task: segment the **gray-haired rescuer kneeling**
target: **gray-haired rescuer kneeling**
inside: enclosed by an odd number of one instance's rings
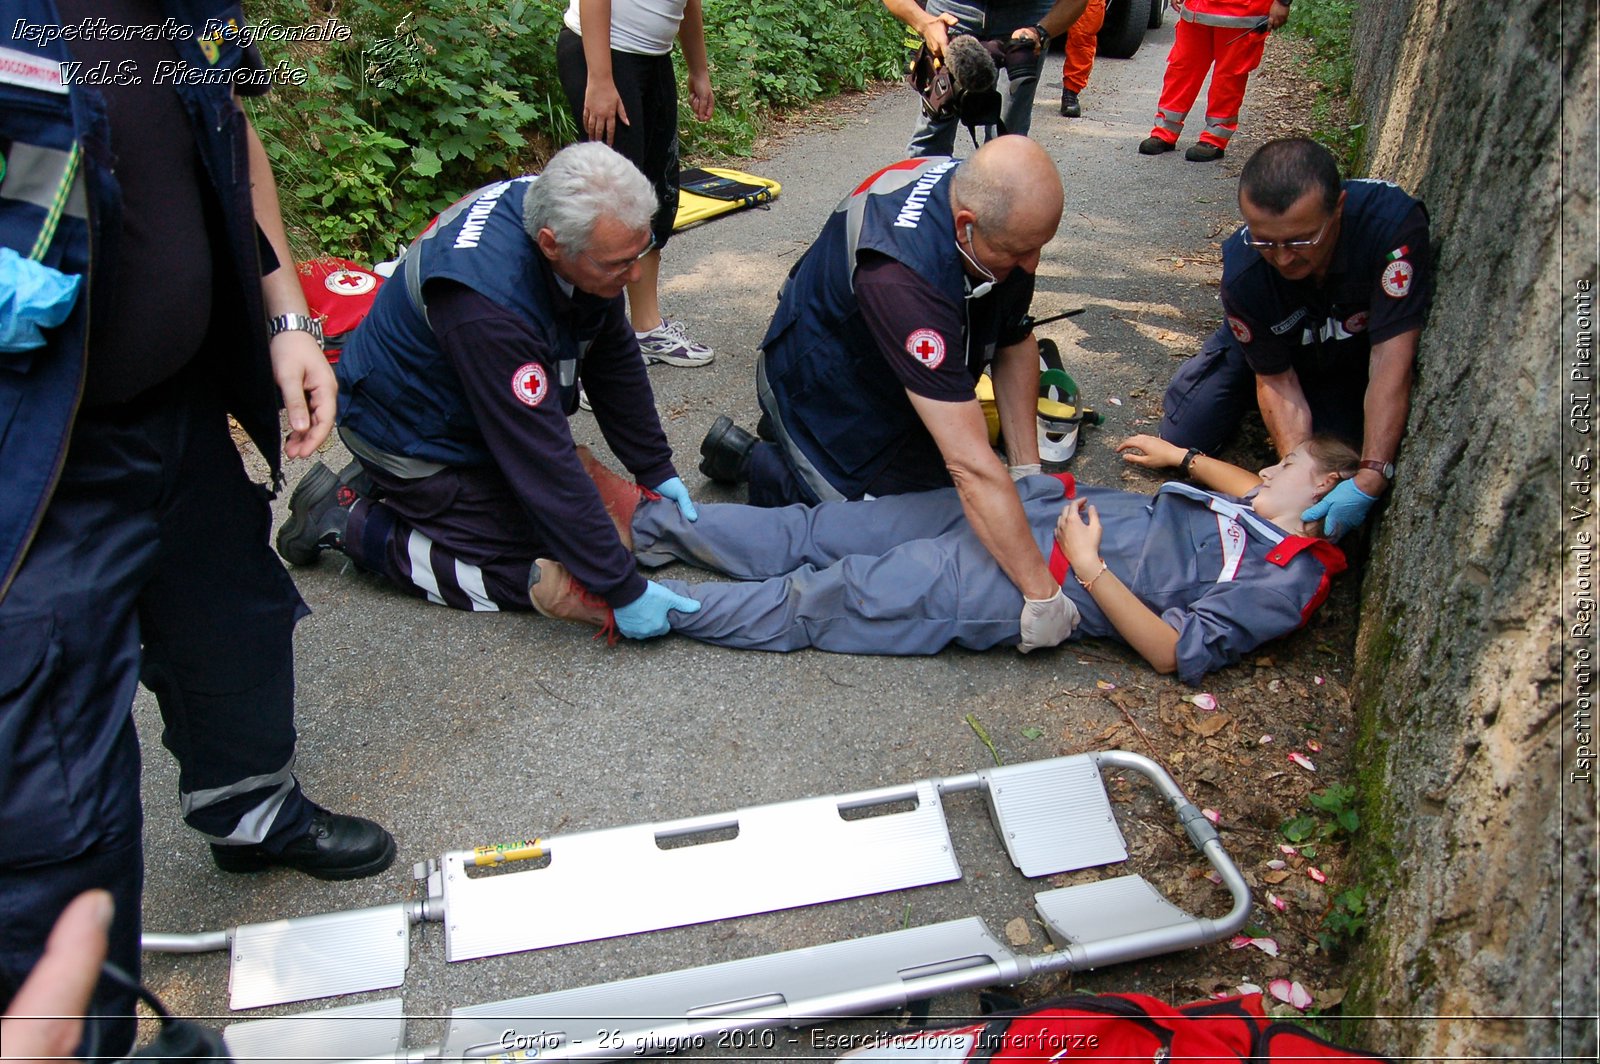
[[[688,522],[697,515],[662,430],[637,339],[624,312],[622,293],[653,244],[649,224],[657,202],[649,181],[629,162],[604,144],[584,143],[557,152],[542,174],[492,184],[454,205],[410,247],[337,365],[340,436],[358,460],[340,475],[319,464],[298,484],[277,541],[280,553],[294,565],[312,564],[322,549],[340,549],[359,565],[433,601],[469,610],[528,609],[535,557],[558,558],[611,608],[622,635],[641,639],[667,632],[669,612],[697,610],[697,603],[640,576],[579,460],[568,424],[583,386],[606,441],[638,481],[671,500]]]
[[[1326,597],[1331,577],[1346,568],[1343,554],[1299,515],[1357,469],[1357,452],[1335,439],[1316,436],[1258,475],[1141,434],[1118,445],[1127,461],[1150,468],[1181,467],[1210,491],[1173,481],[1151,495],[1076,485],[1070,475],[1026,477],[1016,485],[1034,540],[1067,597],[1075,622],[1069,638],[1106,637],[1131,645],[1156,669],[1190,682],[1299,627]],[[706,503],[692,524],[670,503],[645,494],[590,458],[589,467],[625,542],[646,565],[682,561],[737,577],[742,583],[662,583],[701,602],[700,612],[673,616],[672,630],[699,640],[739,648],[783,651],[811,647],[838,652],[905,655],[932,654],[952,643],[974,649],[1019,643],[1021,594],[980,542],[953,488],[861,501],[775,508]],[[603,604],[586,595],[558,563],[541,561],[534,604],[547,614],[604,626],[611,620]]]

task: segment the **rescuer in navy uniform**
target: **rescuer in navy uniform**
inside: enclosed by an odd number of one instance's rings
[[[691,521],[696,513],[660,424],[639,343],[625,315],[622,293],[654,245],[649,224],[657,203],[650,182],[624,157],[596,141],[557,152],[541,175],[497,182],[459,201],[413,244],[344,350],[338,366],[341,436],[360,464],[338,476],[320,463],[298,485],[277,546],[293,565],[309,564],[330,547],[428,600],[468,610],[531,609],[536,557],[557,557],[590,593],[614,609],[618,631],[633,639],[665,634],[668,610],[696,610],[699,605],[640,576],[583,465],[567,424],[584,388],[606,442],[643,487],[675,501]]]
[[[1283,456],[1316,431],[1340,436],[1360,449],[1361,469],[1307,512],[1307,520],[1325,519],[1330,538],[1359,526],[1393,480],[1395,460],[1409,411],[1415,357],[1433,290],[1428,218],[1423,204],[1389,182],[1361,179],[1341,181],[1333,155],[1311,140],[1295,138],[1271,142],[1254,153],[1241,172],[1238,203],[1246,224],[1224,242],[1221,298],[1226,320],[1198,354],[1180,366],[1165,395],[1160,437],[1199,453],[1214,453],[1234,432],[1245,413],[1258,406],[1275,449]]]
[[[293,626],[308,611],[267,543],[271,519],[265,490],[250,481],[228,428],[231,411],[279,478],[279,396],[288,412],[290,456],[314,453],[333,425],[335,387],[289,257],[268,160],[231,86],[250,83],[262,60],[226,31],[246,25],[239,5],[213,0],[19,0],[0,18],[0,248],[7,298],[0,326],[0,708],[0,1002],[8,1001],[40,954],[51,925],[75,894],[101,886],[114,896],[110,959],[138,975],[142,873],[139,747],[130,707],[139,682],[157,695],[165,742],[178,761],[183,818],[211,840],[215,862],[229,872],[285,866],[331,880],[376,874],[394,859],[394,839],[373,821],[328,813],[306,798],[295,777]],[[102,1025],[82,1049],[116,1057],[132,1044],[133,995],[104,983],[90,1010],[125,1018]],[[37,290],[17,277],[62,287],[61,298],[21,308]],[[69,71],[99,67],[129,76],[75,85]],[[198,76],[161,83],[157,67],[174,63]],[[67,40],[48,30],[108,25]]]
[[[1063,200],[1061,180],[1048,154],[1025,137],[1007,136],[987,142],[965,162],[942,158],[906,160],[872,175],[838,205],[815,243],[790,272],[757,364],[758,396],[774,443],[759,442],[723,417],[714,424],[702,446],[704,473],[727,483],[749,479],[752,504],[818,503],[955,486],[973,530],[1024,598],[1021,650],[1056,645],[1067,637],[1076,618],[1035,541],[1011,480],[1041,470],[1037,441],[1038,349],[1027,319],[1040,252],[1058,228]],[[992,376],[1007,456],[1003,462],[991,447],[974,385],[986,368]]]

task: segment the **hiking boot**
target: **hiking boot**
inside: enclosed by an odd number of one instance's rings
[[[613,610],[599,597],[580,584],[561,563],[552,559],[536,559],[530,572],[530,600],[535,610],[543,616],[555,619],[570,620],[599,627],[601,632],[614,640],[616,631]]]
[[[371,492],[371,481],[358,461],[352,461],[337,475],[320,460],[308,471],[295,488],[289,503],[290,514],[276,536],[276,550],[284,560],[297,567],[315,565],[324,550],[342,550],[350,507],[362,496]]]
[[[1139,144],[1138,152],[1143,155],[1157,155],[1175,150],[1176,144],[1154,135],[1150,135]]]
[[[1082,115],[1081,105],[1077,93],[1069,90],[1063,89],[1060,105],[1060,113],[1063,117],[1078,118]]]
[[[595,457],[588,447],[580,445],[576,449],[581,463],[595,485],[602,502],[614,525],[624,546],[631,552],[633,548],[632,519],[640,501],[646,499],[660,499],[660,495],[616,473]]]
[[[660,325],[647,332],[635,332],[644,360],[648,364],[663,363],[676,366],[693,368],[708,365],[714,360],[714,352],[709,346],[690,340],[683,323],[663,316]]]
[[[1185,157],[1187,161],[1204,162],[1214,161],[1224,157],[1225,153],[1224,149],[1213,144],[1205,142],[1198,142],[1185,151]]]
[[[698,468],[703,475],[718,483],[737,484],[746,482],[749,478],[749,469],[752,451],[758,441],[756,437],[734,424],[730,418],[724,415],[718,417],[709,430],[700,447],[701,461]]]
[[[213,860],[220,870],[232,873],[258,872],[274,867],[289,868],[323,880],[348,880],[375,875],[390,866],[396,854],[395,840],[383,827],[365,818],[335,814],[317,805],[308,832],[276,853],[257,845],[211,845]]]

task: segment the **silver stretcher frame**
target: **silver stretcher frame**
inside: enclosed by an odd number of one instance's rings
[[[226,1040],[239,1061],[496,1061],[610,1059],[707,1046],[731,1032],[797,1026],[888,1009],[950,993],[1025,981],[1038,975],[1102,967],[1215,942],[1240,930],[1251,912],[1250,890],[1212,825],[1157,762],[1129,751],[1102,751],[992,768],[890,788],[741,809],[730,813],[448,853],[416,867],[427,896],[418,901],[189,935],[146,934],[145,950],[172,952],[231,949],[230,1007],[237,1009],[392,988],[404,983],[411,925],[445,922],[448,959],[454,961],[794,907],[960,878],[940,800],[945,795],[981,790],[1010,859],[1025,876],[1036,877],[1124,861],[1128,854],[1103,784],[1105,770],[1132,770],[1154,786],[1231,896],[1232,908],[1218,919],[1186,913],[1140,875],[1125,875],[1039,892],[1034,903],[1055,948],[1039,955],[1016,954],[977,917],[621,981],[452,1009],[445,1039],[437,1045],[405,1049],[405,1018],[399,998],[228,1026]],[[509,913],[562,911],[538,907],[542,892],[568,897],[640,858],[688,871],[694,895],[687,907],[617,915],[612,904],[591,905],[593,920],[564,921],[561,932],[515,930],[494,947],[473,930],[479,922],[506,931]],[[703,872],[772,859],[774,839],[792,844],[794,830],[821,830],[848,855],[894,856],[893,868],[872,868],[866,858],[832,862],[833,873],[775,890],[759,864],[743,889],[705,901]],[[476,879],[468,869],[519,860],[530,860],[530,874],[513,871]],[[856,820],[847,814],[882,806],[902,807]],[[707,841],[677,849],[670,840],[696,835]]]

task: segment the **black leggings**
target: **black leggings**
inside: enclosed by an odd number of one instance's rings
[[[679,201],[679,166],[676,80],[671,55],[645,55],[611,50],[613,80],[630,124],[616,123],[612,147],[637,166],[653,185],[659,204],[651,224],[657,248],[664,247],[671,235]],[[559,76],[581,138],[588,139],[583,128],[583,109],[587,78],[587,66],[581,37],[564,26],[557,40],[557,57]]]

